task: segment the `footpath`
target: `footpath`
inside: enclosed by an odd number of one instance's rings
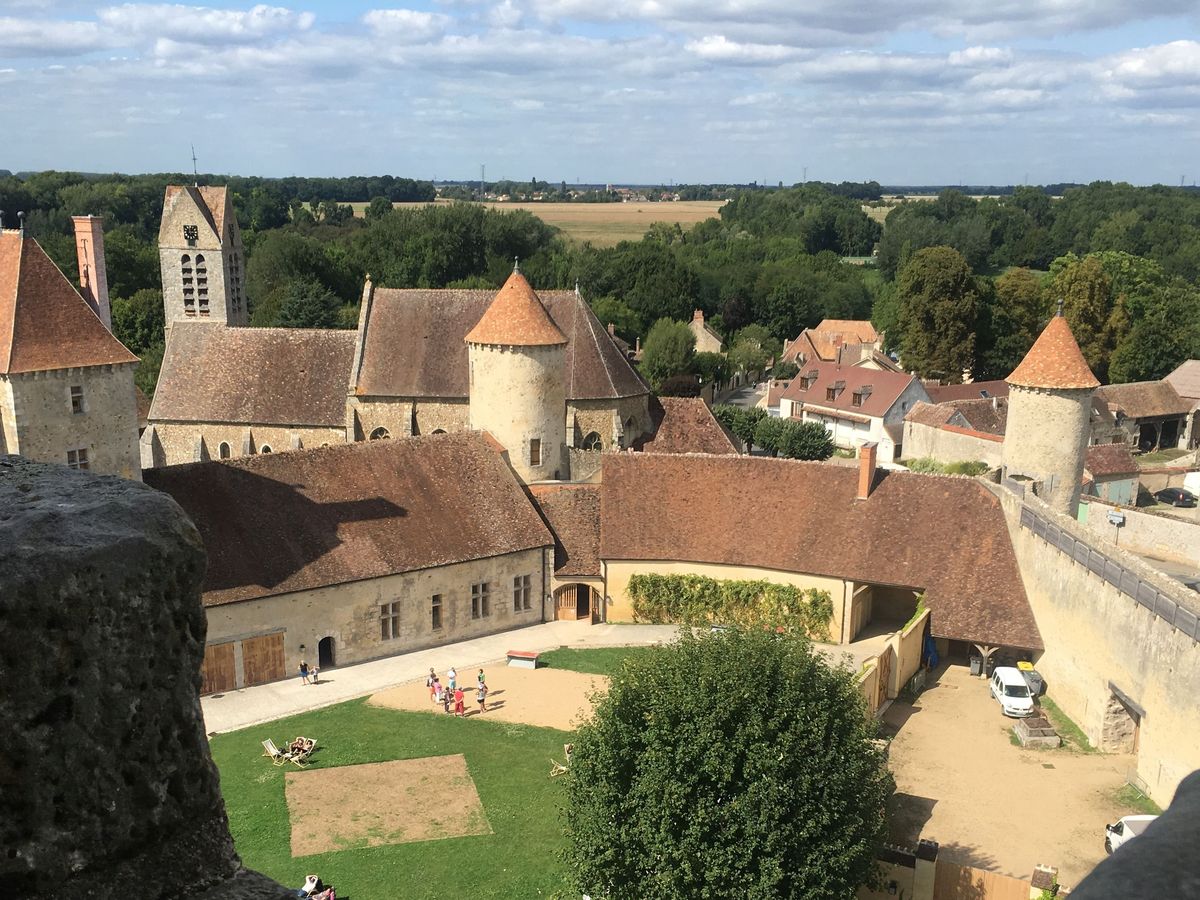
[[[430,667],[443,674],[451,665],[463,672],[480,667],[503,665],[508,649],[544,651],[561,647],[603,647],[644,645],[674,641],[678,633],[677,626],[591,624],[585,622],[555,621],[359,664],[322,670],[316,685],[305,685],[295,673],[286,680],[205,697],[200,701],[208,735],[235,730],[364,696],[427,676]]]

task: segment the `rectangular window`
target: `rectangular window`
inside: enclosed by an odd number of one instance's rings
[[[482,582],[471,585],[472,607],[472,618],[476,619],[490,616],[490,592],[488,583]]]
[[[835,387],[829,387],[826,391],[826,401],[832,401],[836,400],[837,393]]]
[[[390,640],[399,637],[400,603],[396,601],[394,602],[381,604],[380,609],[381,640]]]
[[[70,386],[70,394],[71,410],[73,414],[80,414],[84,413],[83,387],[80,385]]]
[[[531,575],[515,576],[513,582],[513,607],[515,612],[519,612],[523,610],[529,610],[531,607]]]
[[[532,466],[541,466],[541,452],[540,439],[531,439],[529,451],[529,464]]]
[[[431,621],[432,629],[437,630],[442,628],[442,594],[434,594],[431,600]]]
[[[82,449],[67,450],[67,464],[71,469],[86,470],[90,468],[87,449]]]
[[[863,394],[860,392],[853,392],[852,395],[852,406],[861,407],[863,402]]]

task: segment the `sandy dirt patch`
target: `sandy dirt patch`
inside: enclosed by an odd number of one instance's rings
[[[886,725],[899,729],[890,747],[890,765],[896,779],[898,793],[892,840],[913,846],[919,836],[941,842],[940,859],[1019,877],[1028,877],[1039,862],[1060,867],[1059,882],[1073,887],[1103,858],[1104,825],[1129,812],[1113,796],[1135,764],[1129,755],[1086,754],[1066,749],[1035,751],[1013,746],[1009,739],[1012,720],[1004,718],[983,679],[970,677],[965,666],[941,668],[932,688],[922,693],[915,705],[896,701],[884,716]]]
[[[591,712],[590,694],[607,689],[608,679],[604,676],[550,668],[524,669],[497,664],[485,668],[485,678],[489,688],[486,713],[480,714],[474,688],[478,669],[463,670],[460,674],[469,690],[466,694],[466,711],[468,716],[573,731]],[[406,710],[435,712],[445,716],[442,708],[431,703],[428,690],[422,680],[405,684],[373,695],[368,702],[374,705]]]
[[[287,772],[285,790],[291,825],[291,851],[293,858],[339,850],[492,833],[463,754],[323,769]]]

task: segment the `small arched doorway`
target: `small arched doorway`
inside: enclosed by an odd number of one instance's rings
[[[371,431],[368,439],[371,441],[390,439],[390,433],[387,428],[380,426]]]
[[[333,636],[326,636],[319,641],[318,648],[318,667],[323,670],[334,666],[336,662],[335,649],[335,642]]]
[[[594,592],[587,584],[568,584],[558,589],[555,593],[555,620],[571,620],[588,619],[592,617]]]

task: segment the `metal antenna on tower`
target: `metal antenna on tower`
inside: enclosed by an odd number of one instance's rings
[[[191,146],[191,156],[193,164],[194,186],[198,188],[198,180],[197,159],[194,148],[194,143]]]
[[[483,201],[485,196],[485,164],[481,163],[480,168],[481,173],[480,182],[480,201]]]
[[[807,166],[802,168],[802,183],[807,183]]]

